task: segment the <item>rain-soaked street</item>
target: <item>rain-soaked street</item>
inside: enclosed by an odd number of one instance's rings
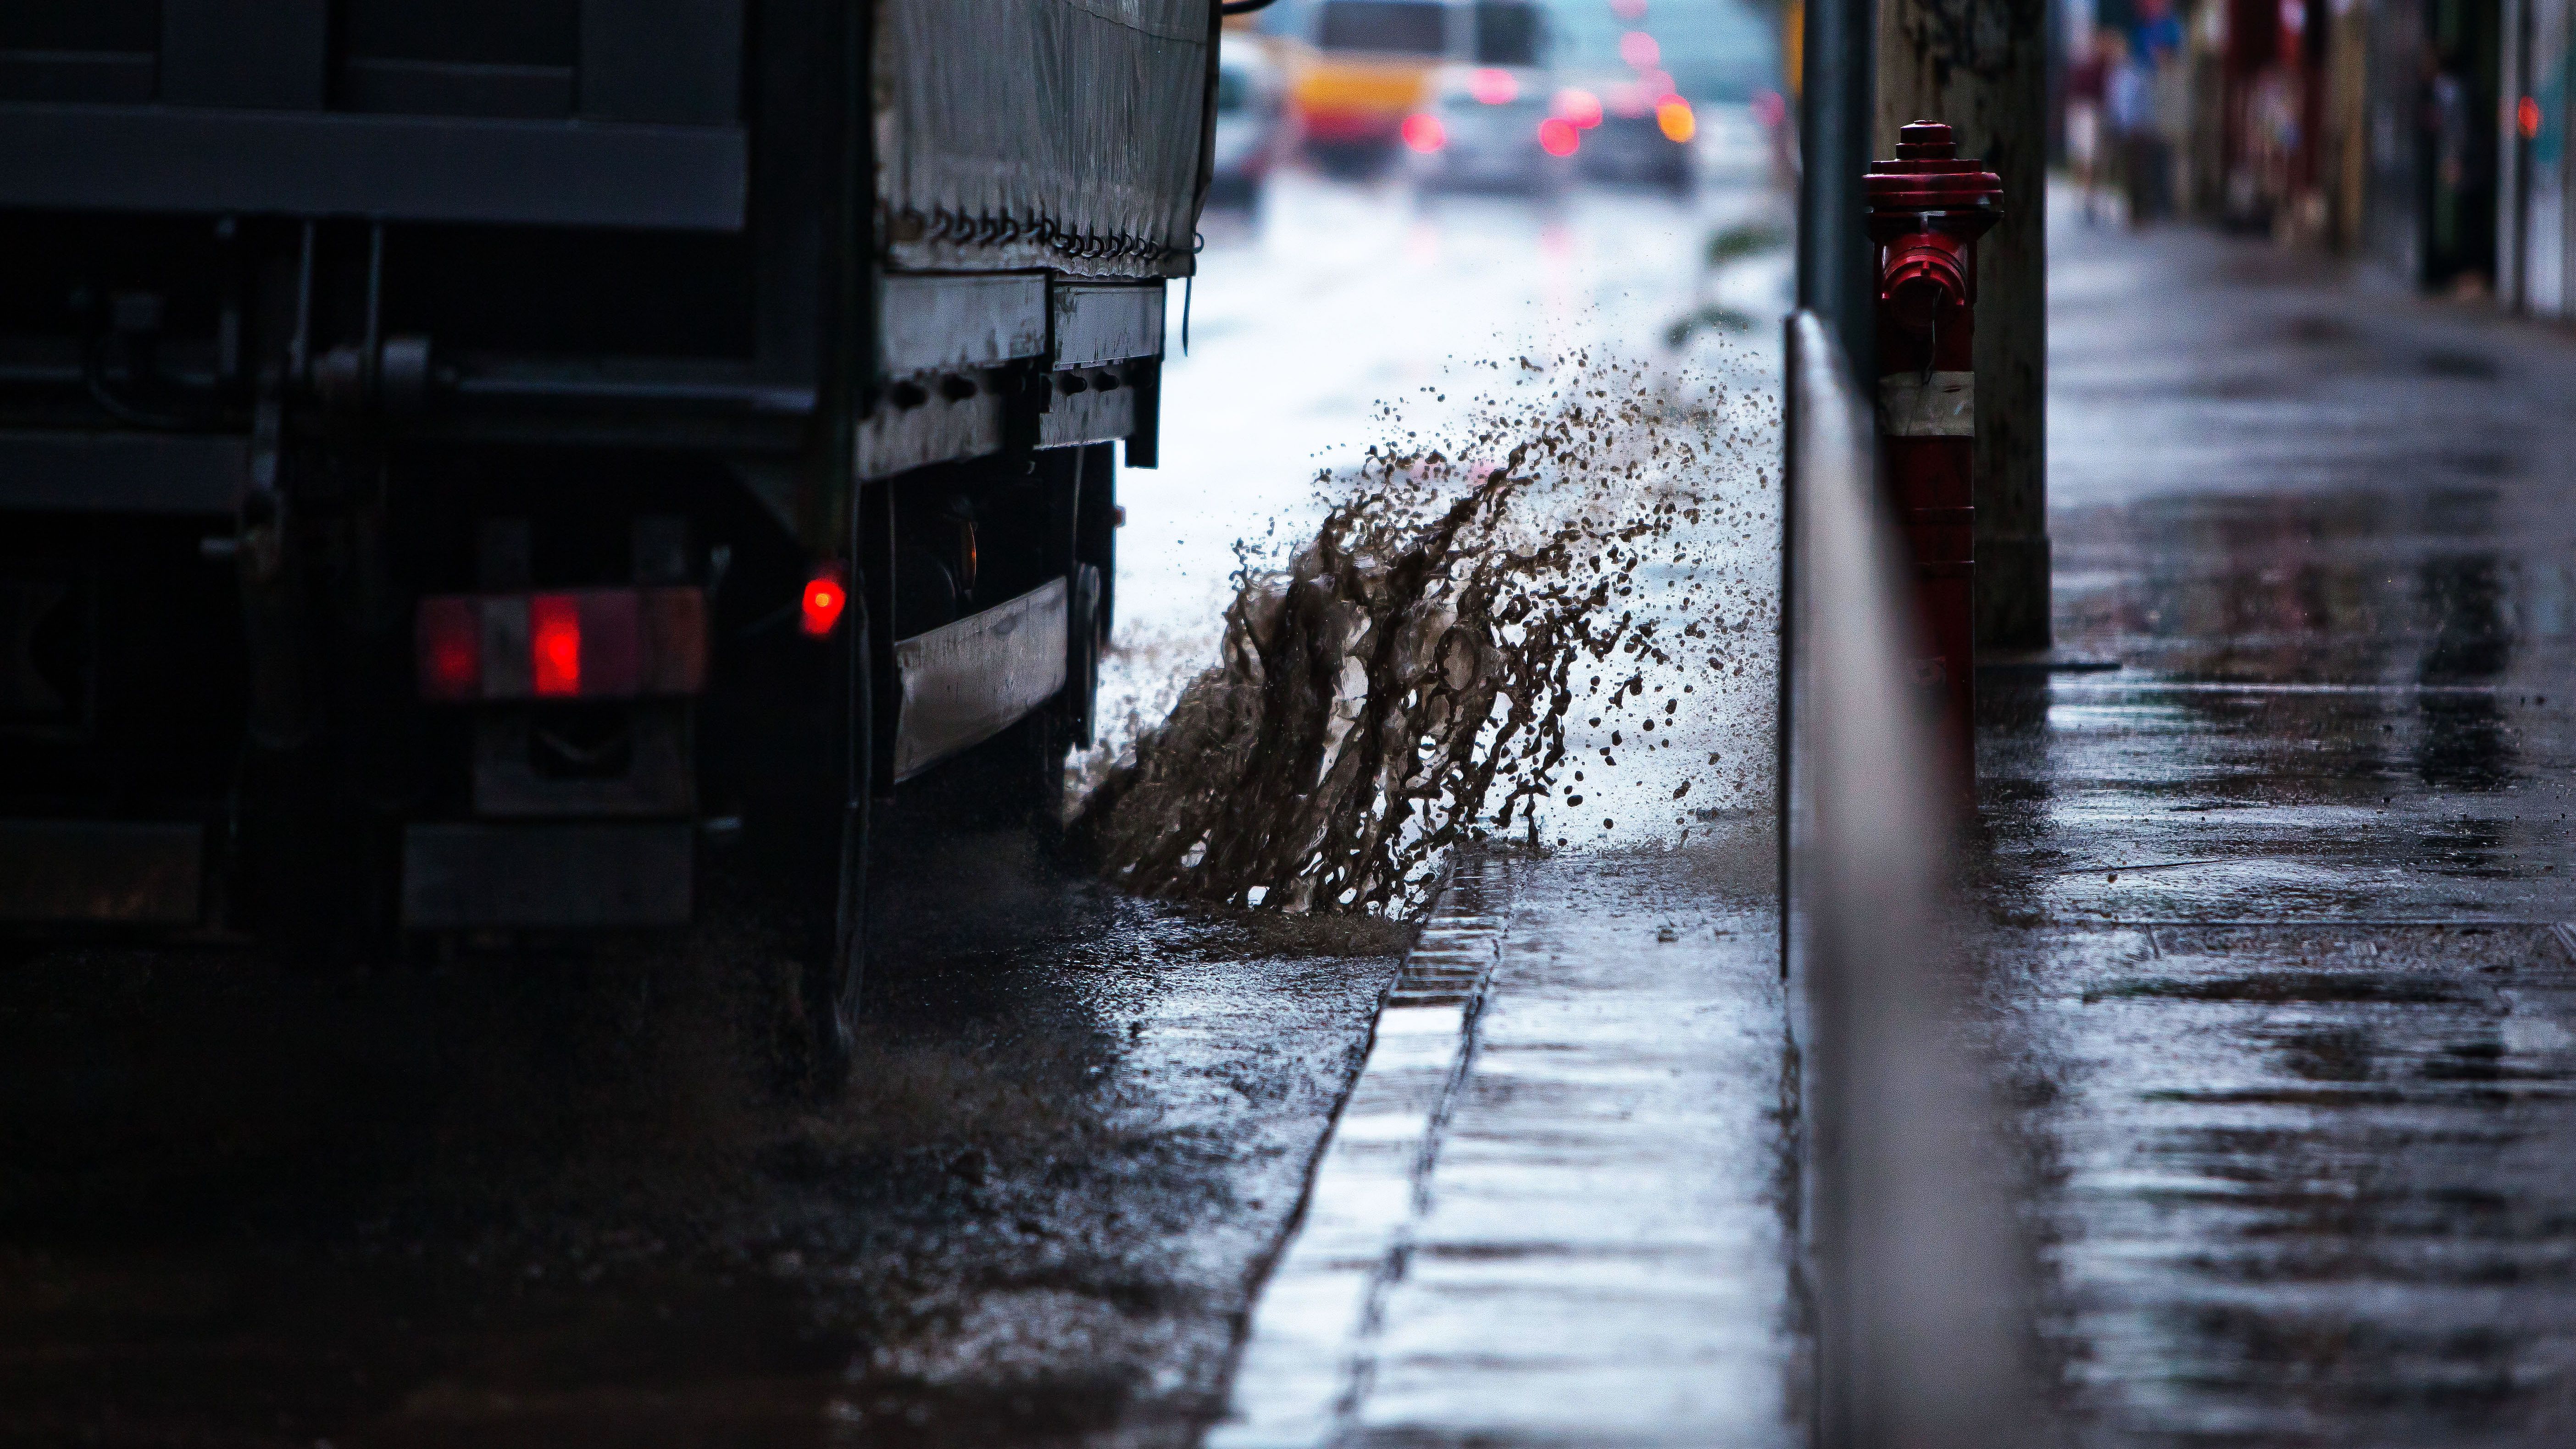
[[[707,831],[700,920],[682,933],[449,935],[358,969],[311,970],[214,931],[171,947],[63,937],[14,944],[0,974],[0,1444],[133,1446],[638,1445],[1785,1446],[1809,1441],[1831,1290],[1810,1277],[1818,1052],[1783,936],[1777,759],[1785,204],[1760,155],[1713,145],[1695,198],[1594,186],[1534,204],[1285,171],[1256,212],[1209,215],[1193,285],[1172,291],[1159,470],[1123,472],[1103,743],[1071,769],[1096,794],[1063,853],[976,820],[934,772],[877,812],[870,967],[850,1086],[818,1091],[778,1055],[798,1016],[788,928],[763,909],[729,831]],[[2404,297],[2265,239],[2090,224],[2064,206],[2050,229],[2049,445],[2057,672],[2020,659],[1980,676],[1980,818],[1962,852],[1972,1045],[2004,1101],[2008,1211],[2032,1249],[2039,1390],[2059,1443],[2111,1446],[2543,1446],[2576,1443],[2576,858],[2566,824],[2576,752],[2576,343],[2473,304]],[[1859,1104],[1893,1122],[1950,1099]]]
[[[2571,627],[2576,352],[2561,335],[2470,308],[2396,297],[2262,243],[2173,228],[2136,237],[2058,217],[2051,261],[2051,482],[2060,650],[2124,665],[2119,671],[1985,680],[1987,963],[2036,1184],[2051,1354],[2079,1442],[2220,1445],[2540,1445],[2576,1440],[2576,940],[2570,897]]]
[[[1359,1072],[1411,926],[1141,901],[1032,855],[1017,833],[964,830],[911,803],[878,824],[874,955],[853,1087],[815,1102],[771,1058],[790,996],[785,943],[714,846],[703,921],[684,935],[446,950],[352,972],[301,973],[242,946],[29,945],[0,978],[0,1442],[109,1445],[1189,1443],[1218,1419],[1264,1273],[1286,1245],[1336,1108]],[[1315,478],[1398,434],[1452,423],[1477,362],[1597,349],[1671,373],[1665,327],[1713,298],[1768,316],[1783,305],[1783,251],[1712,277],[1700,259],[1712,227],[1779,213],[1757,166],[1716,176],[1696,203],[1603,189],[1547,207],[1283,175],[1259,218],[1212,216],[1182,360],[1175,304],[1163,470],[1126,473],[1111,698],[1135,710],[1093,772],[1212,657],[1239,538],[1281,551],[1321,516]],[[1549,978],[1614,936],[1635,967],[1694,962],[1683,1010],[1721,1010],[1736,1040],[1674,1056],[1675,1081],[1771,1083],[1776,983],[1758,923],[1760,750],[1728,748],[1725,768],[1675,820],[1736,844],[1608,872],[1617,900],[1506,952],[1553,1004],[1500,1003],[1470,1096],[1503,1112],[1500,1159],[1570,1083],[1513,1082],[1581,1021],[1585,983]],[[1665,1222],[1668,1251],[1698,1274],[1709,1350],[1626,1370],[1662,1382],[1721,1357],[1779,1424],[1773,1125],[1751,1095],[1678,1116],[1729,1163],[1726,1223]],[[1740,630],[1762,633],[1765,517],[1752,484],[1724,526],[1684,533]],[[1768,661],[1751,643],[1703,669],[1705,717],[1664,723],[1691,748],[1760,734]],[[1625,851],[1673,831],[1590,812],[1627,799],[1667,805],[1691,770],[1635,760],[1548,826]],[[1759,453],[1770,341],[1762,332],[1694,343],[1698,367],[1744,391],[1745,477]],[[1656,609],[1675,610],[1686,570],[1631,561]],[[1591,1257],[1535,1235],[1531,1262],[1580,1277]],[[1409,1300],[1387,1338],[1390,1364],[1433,1302]],[[1502,1261],[1445,1217],[1461,1265]],[[1589,900],[1585,866],[1551,872],[1546,890]],[[1620,737],[1607,725],[1571,741],[1605,760]],[[1632,1072],[1594,1029],[1595,1073]],[[1526,1165],[1548,1194],[1585,1174]],[[1661,1145],[1641,1128],[1622,1150],[1652,1160]],[[1702,1421],[1720,1401],[1684,1393]]]

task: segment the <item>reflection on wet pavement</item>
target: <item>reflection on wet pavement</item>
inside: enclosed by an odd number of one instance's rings
[[[2448,1446],[2576,1443],[2576,940],[2568,891],[2576,564],[2573,350],[2549,335],[2343,287],[2264,247],[2178,231],[2137,238],[2066,228],[2053,239],[2051,455],[2060,647],[2122,661],[2121,673],[1988,686],[1981,719],[1990,975],[2051,1275],[2049,1337],[2075,1439],[2100,1444]]]
[[[1367,924],[1266,920],[1131,901],[1047,870],[1004,841],[950,840],[890,875],[886,925],[907,950],[880,965],[856,1085],[829,1105],[781,1093],[762,1067],[772,945],[735,911],[670,944],[496,957],[319,982],[237,955],[60,950],[0,976],[0,1443],[112,1445],[988,1444],[1187,1443],[1210,1416],[1254,1265],[1278,1241],[1402,936]]]
[[[2090,1441],[2216,1444],[2548,1444],[2570,1430],[2567,1367],[2576,1344],[2576,1143],[2568,1111],[2576,1093],[2576,963],[2552,932],[2534,927],[2344,926],[2193,927],[2163,924],[2120,930],[2014,932],[1998,948],[2031,986],[2014,1027],[2031,1074],[2028,1129],[2043,1156],[2064,1381]]]

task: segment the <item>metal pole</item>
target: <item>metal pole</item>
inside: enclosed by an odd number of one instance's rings
[[[1875,95],[1875,0],[1808,0],[1805,6],[1799,132],[1801,163],[1798,251],[1798,303],[1827,322],[1846,350],[1855,386],[1874,375],[1872,316],[1874,301],[1874,248],[1864,229],[1863,175],[1869,167]]]

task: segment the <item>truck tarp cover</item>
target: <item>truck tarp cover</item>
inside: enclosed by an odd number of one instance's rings
[[[890,0],[882,7],[876,97],[880,192],[891,264],[905,268],[974,269],[1048,267],[1102,277],[1184,276],[1191,267],[1213,23],[1208,0]]]

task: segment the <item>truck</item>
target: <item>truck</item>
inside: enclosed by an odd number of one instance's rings
[[[510,940],[685,925],[719,849],[791,923],[802,1027],[818,1071],[845,1072],[863,967],[872,814],[911,790],[1044,827],[1060,807],[1065,753],[1090,737],[1098,658],[1112,620],[1117,468],[1155,465],[1167,282],[1190,275],[1209,168],[1220,7],[1212,0],[19,0],[0,16],[0,933],[273,940],[303,959],[336,960],[408,941]]]

